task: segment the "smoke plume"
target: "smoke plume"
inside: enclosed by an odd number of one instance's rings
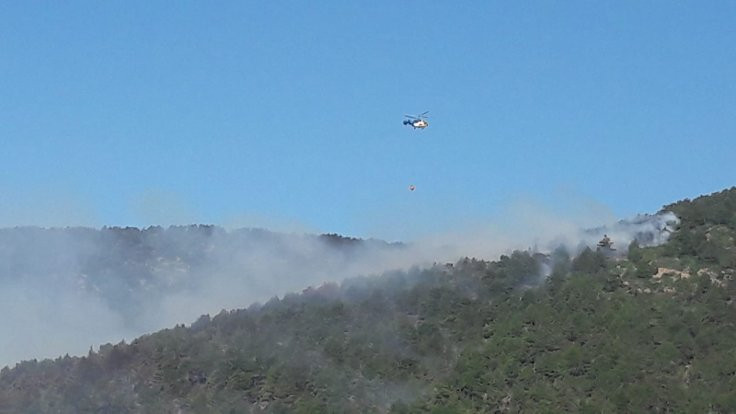
[[[333,235],[312,235],[279,233],[255,229],[227,230],[213,226],[183,226],[138,228],[50,228],[23,227],[0,229],[0,311],[5,317],[0,334],[0,366],[26,359],[85,353],[90,347],[134,337],[177,324],[194,322],[201,314],[214,314],[223,309],[241,308],[311,286],[363,275],[372,275],[440,262],[452,262],[466,256],[492,260],[515,249],[548,252],[561,245],[573,252],[586,245],[594,246],[606,233],[622,251],[635,238],[642,246],[663,243],[678,222],[673,213],[642,216],[585,230],[574,220],[566,220],[532,209],[517,209],[516,217],[508,216],[498,223],[426,238],[406,244],[354,239]]]

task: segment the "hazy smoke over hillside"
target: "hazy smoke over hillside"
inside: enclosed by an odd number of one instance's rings
[[[593,246],[606,232],[622,251],[635,237],[642,245],[664,242],[678,219],[669,213],[622,221],[591,230],[581,230],[576,222],[527,215],[514,226],[489,226],[476,231],[432,237],[406,244],[393,244],[372,240],[358,240],[333,236],[317,236],[275,233],[262,230],[243,230],[227,231],[214,226],[153,227],[142,230],[131,228],[105,228],[100,230],[85,228],[56,229],[22,228],[0,229],[0,310],[5,317],[0,334],[0,366],[26,359],[84,353],[89,347],[134,337],[179,323],[191,323],[200,315],[225,309],[246,307],[252,303],[325,282],[454,260],[464,256],[492,259],[513,249],[535,248],[546,251],[563,244],[576,251],[582,245]]]

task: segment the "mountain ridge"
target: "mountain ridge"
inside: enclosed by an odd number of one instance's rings
[[[561,248],[546,255],[520,251],[489,261],[466,258],[450,264],[348,280],[342,284],[329,283],[245,309],[204,316],[189,326],[180,325],[125,343],[104,346],[86,356],[24,362],[0,372],[0,412],[191,412],[380,412],[407,413],[557,411],[598,412],[727,412],[735,406],[736,338],[734,327],[734,268],[736,224],[736,188],[664,206],[681,220],[667,244],[643,248],[634,240],[624,257],[612,257],[588,247],[575,256]]]

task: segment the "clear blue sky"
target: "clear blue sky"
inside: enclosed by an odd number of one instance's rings
[[[31,224],[143,225],[194,222],[293,227],[363,236],[400,238],[492,214],[513,199],[530,197],[555,206],[570,196],[597,200],[619,216],[655,211],[665,203],[736,185],[736,1],[529,2],[389,1],[259,2],[0,2],[0,225]],[[403,114],[430,111],[430,128],[416,132],[402,125]]]

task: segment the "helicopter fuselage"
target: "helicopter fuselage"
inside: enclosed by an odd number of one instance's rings
[[[426,120],[420,119],[417,119],[413,120],[407,120],[403,123],[406,125],[411,125],[413,128],[418,129],[416,128],[422,129],[426,128],[428,126],[428,122]]]

